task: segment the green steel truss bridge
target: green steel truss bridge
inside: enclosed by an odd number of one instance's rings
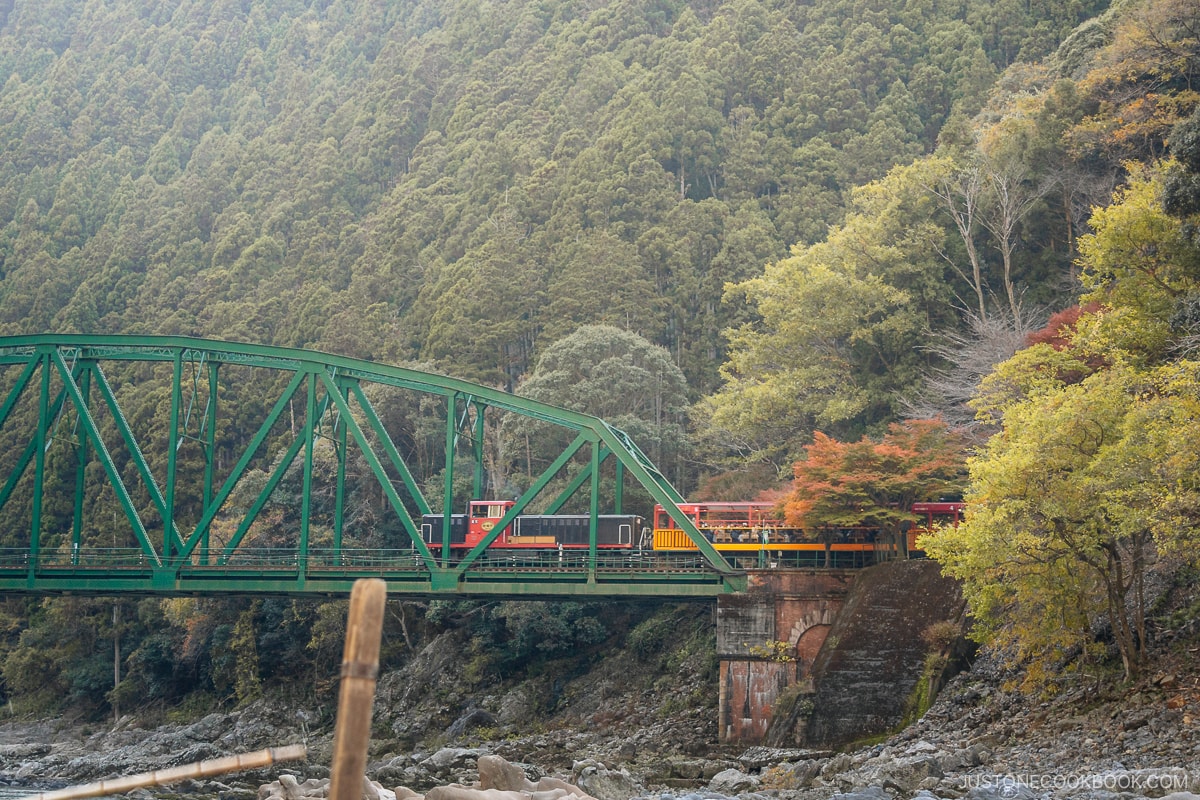
[[[311,351],[178,337],[38,335],[0,339],[0,592],[31,594],[278,594],[323,596],[345,594],[358,577],[383,577],[393,594],[444,596],[486,595],[539,597],[636,596],[699,599],[745,589],[745,574],[731,567],[677,508],[683,498],[629,437],[600,419],[447,377]],[[463,493],[482,499],[486,473],[486,431],[505,415],[515,415],[569,443],[481,542],[467,552],[451,550],[451,514],[464,511]],[[698,545],[695,552],[673,553],[597,548],[597,515],[621,512],[626,482],[633,480],[664,508]],[[545,514],[586,499],[590,522],[587,548],[515,554],[487,547],[511,520],[536,501]],[[428,412],[422,422],[397,425],[387,412],[399,398]],[[440,496],[426,498],[417,476],[440,473]],[[421,515],[441,513],[440,530],[422,540]],[[414,424],[438,445],[417,447]]]

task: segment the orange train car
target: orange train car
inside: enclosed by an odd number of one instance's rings
[[[865,566],[887,556],[880,552],[881,545],[872,529],[852,528],[824,530],[815,536],[776,517],[773,503],[753,502],[704,502],[679,504],[679,508],[719,552],[746,566],[785,566],[848,567]],[[679,551],[696,550],[697,546],[661,506],[655,506],[653,522],[653,549],[657,551]]]

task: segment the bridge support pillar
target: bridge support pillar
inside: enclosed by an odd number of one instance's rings
[[[854,571],[822,570],[750,570],[747,593],[719,596],[717,612],[717,649],[720,665],[719,713],[721,742],[755,744],[764,742],[777,701],[790,689],[802,693],[810,685],[813,663],[854,579]]]

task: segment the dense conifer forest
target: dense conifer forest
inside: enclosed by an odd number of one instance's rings
[[[1049,681],[1056,653],[1111,646],[1130,676],[1140,669],[1145,617],[1123,616],[1149,565],[1186,565],[1200,507],[1194,408],[1197,333],[1200,16],[1197,0],[906,0],[490,0],[9,0],[0,3],[0,334],[55,332],[176,334],[308,348],[433,370],[618,419],[689,496],[743,499],[770,488],[792,514],[807,513],[792,466],[833,442],[925,441],[902,433],[904,421],[938,417],[954,429],[975,521],[928,546],[964,582],[983,637],[1041,665],[1032,683]],[[1,690],[21,709],[46,709],[64,700],[98,715],[139,702],[242,703],[306,665],[319,692],[336,659],[343,606],[276,600],[91,600],[74,598],[0,603]],[[600,609],[567,604],[538,619],[503,606],[484,615],[512,648],[545,626],[544,656],[605,640]],[[382,400],[416,451],[441,435],[401,400]],[[445,609],[409,606],[395,620],[404,641],[446,618]],[[539,452],[494,464],[493,487],[522,486]],[[627,365],[628,385],[589,383],[590,368],[608,358]],[[1113,616],[1111,640],[1090,641],[1090,619]],[[1037,549],[999,542],[998,530],[1021,532]],[[1078,619],[1050,622],[1067,595]],[[435,480],[443,465],[430,460],[422,480]],[[516,670],[510,652],[487,662]],[[114,689],[114,639],[122,669]],[[285,498],[272,519],[287,524]]]

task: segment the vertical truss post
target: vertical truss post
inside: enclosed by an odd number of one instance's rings
[[[182,402],[182,366],[183,350],[178,350],[174,355],[168,435],[166,490],[163,512],[163,534],[162,559],[164,563],[170,563],[172,559],[172,536],[174,529],[174,513],[175,503],[177,455],[181,442],[179,438],[179,419]]]
[[[443,498],[443,508],[441,552],[441,566],[444,570],[449,567],[450,561],[451,527],[451,518],[453,510],[453,483],[455,444],[457,430],[456,417],[458,392],[447,395],[447,414],[445,448],[445,464]]]
[[[335,447],[337,454],[337,465],[335,499],[333,552],[335,560],[340,561],[344,530],[345,495],[348,427],[339,409],[335,415],[334,430]],[[335,383],[336,390],[343,399],[348,399],[349,390],[344,381],[340,380]]]
[[[597,560],[597,543],[600,481],[601,443],[597,441],[592,443],[591,454],[590,504],[589,519],[588,550],[588,581],[594,583]]]
[[[9,393],[4,404],[0,409],[0,428],[6,423],[14,407],[24,393],[32,376],[38,367],[39,359],[31,356],[26,362],[21,374]],[[30,442],[12,470],[9,474],[4,486],[0,491],[0,510],[5,506],[20,479],[26,470],[36,448],[36,441],[31,438]],[[56,403],[61,402],[65,392],[56,399]]]
[[[38,427],[35,436],[35,465],[34,488],[31,527],[29,572],[30,581],[33,578],[40,551],[40,541],[45,469],[45,456],[48,427],[51,414],[49,393],[50,392],[51,356],[49,350],[41,356],[42,362],[39,401]]]
[[[207,508],[213,499],[217,410],[218,406],[218,363],[210,360],[208,364],[209,395],[205,413],[205,464],[202,508]],[[206,525],[203,531],[200,547],[200,563],[209,564],[209,529]]]
[[[310,535],[312,496],[312,475],[314,459],[315,432],[317,425],[317,413],[316,394],[317,376],[315,372],[309,374],[307,382],[306,403],[305,447],[304,469],[302,479],[302,497],[300,527],[297,557],[298,583],[303,586],[306,576]]]
[[[83,503],[85,490],[86,470],[88,455],[88,440],[81,421],[77,423],[78,438],[76,443],[77,459],[76,482],[72,531],[71,564],[78,567],[82,537]],[[91,369],[86,367],[81,371],[80,382],[80,389],[85,407],[88,403],[90,395]]]
[[[484,483],[484,450],[485,410],[487,405],[475,400],[474,405],[476,412],[474,423],[473,447],[474,463],[474,475],[472,499],[483,499]]]

